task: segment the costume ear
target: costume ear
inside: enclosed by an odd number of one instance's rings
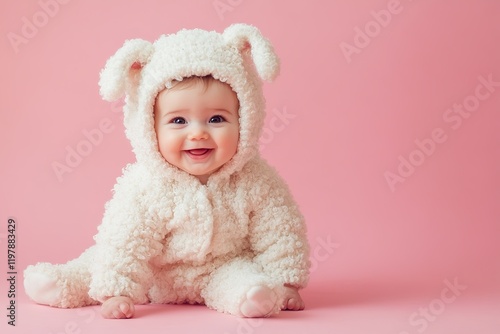
[[[235,45],[242,54],[250,49],[252,59],[256,69],[261,79],[271,81],[275,79],[279,73],[280,63],[278,58],[270,42],[262,36],[259,30],[253,26],[245,24],[234,24],[225,29],[223,36],[227,43],[231,43]]]
[[[140,73],[144,65],[148,63],[153,50],[153,46],[150,42],[140,39],[133,39],[126,41],[122,47],[111,57],[107,61],[105,67],[101,70],[99,83],[101,96],[108,101],[113,101],[117,100],[125,95],[133,94],[137,91],[137,87],[139,83]]]

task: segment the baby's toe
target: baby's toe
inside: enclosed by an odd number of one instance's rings
[[[123,314],[123,313],[118,310],[113,310],[115,311],[112,311],[113,318],[118,319],[122,318]]]
[[[299,311],[304,309],[304,305],[301,301],[294,298],[291,298],[286,301],[285,302],[282,309],[285,310]]]
[[[121,303],[119,307],[123,315],[127,318],[131,318],[132,317],[134,313],[134,309],[133,305],[130,305],[126,303]]]

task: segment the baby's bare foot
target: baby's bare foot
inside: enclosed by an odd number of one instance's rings
[[[248,291],[245,299],[240,307],[241,314],[245,317],[249,317],[253,318],[258,317],[266,317],[270,316],[274,309],[277,301],[277,297],[275,292],[269,288],[265,286],[255,286]]]
[[[305,304],[298,292],[299,291],[295,288],[290,286],[285,286],[285,294],[283,304],[281,308],[283,310],[290,310],[297,311],[302,310],[305,308]]]
[[[135,310],[134,305],[132,301],[129,297],[121,296],[116,297],[112,297],[105,301],[102,305],[101,310],[101,314],[104,318],[111,319],[118,319],[131,318],[134,316]]]

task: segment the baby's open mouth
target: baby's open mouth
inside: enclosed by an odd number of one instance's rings
[[[193,150],[189,150],[187,151],[193,155],[202,155],[206,153],[209,153],[207,152],[211,150],[207,148],[198,148]]]
[[[201,149],[195,149],[185,151],[192,155],[197,156],[202,156],[210,152],[212,150],[207,148],[203,148]]]

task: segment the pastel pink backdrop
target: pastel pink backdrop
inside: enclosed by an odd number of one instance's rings
[[[474,95],[482,77],[500,83],[500,1],[319,1],[210,0],[190,1],[67,1],[55,7],[55,0],[0,2],[2,63],[0,131],[1,171],[0,207],[2,255],[6,253],[7,217],[14,217],[17,223],[18,329],[27,332],[35,329],[48,333],[77,331],[67,324],[74,322],[87,332],[157,328],[170,324],[182,332],[219,328],[219,332],[242,332],[243,324],[257,333],[281,329],[298,333],[309,327],[318,333],[330,333],[335,329],[345,333],[415,333],[422,328],[409,324],[409,316],[440,296],[446,279],[466,285],[466,291],[425,327],[426,333],[480,333],[495,333],[499,326],[500,236],[500,87],[494,87],[456,130],[443,118],[449,109]],[[28,265],[42,260],[60,264],[77,256],[90,245],[116,178],[126,164],[135,160],[123,132],[122,117],[117,107],[100,99],[97,83],[100,69],[127,38],[143,38],[153,41],[161,34],[194,27],[220,31],[235,21],[256,25],[273,43],[282,61],[282,73],[274,83],[265,85],[268,113],[262,153],[287,180],[307,220],[314,266],[309,287],[303,293],[309,309],[300,313],[285,313],[276,319],[250,323],[200,308],[160,308],[127,324],[101,321],[94,311],[57,310],[31,304],[23,293],[21,271]],[[58,178],[51,165],[56,161],[64,165],[68,146],[74,149],[86,139],[83,132],[97,129],[106,118],[110,124],[109,130],[74,169]],[[407,160],[412,156],[420,165],[391,187],[386,178],[387,172],[397,174],[401,156]],[[420,154],[416,141],[429,142],[435,128],[440,128],[447,140],[434,146],[429,155]],[[2,280],[1,307],[8,306],[6,280]],[[39,19],[37,31],[28,31],[22,26]],[[12,32],[25,42],[12,46]],[[185,324],[194,317],[206,322]],[[16,332],[3,318],[2,326]],[[7,272],[5,254],[0,266]],[[175,309],[175,317],[169,317],[169,309]]]

